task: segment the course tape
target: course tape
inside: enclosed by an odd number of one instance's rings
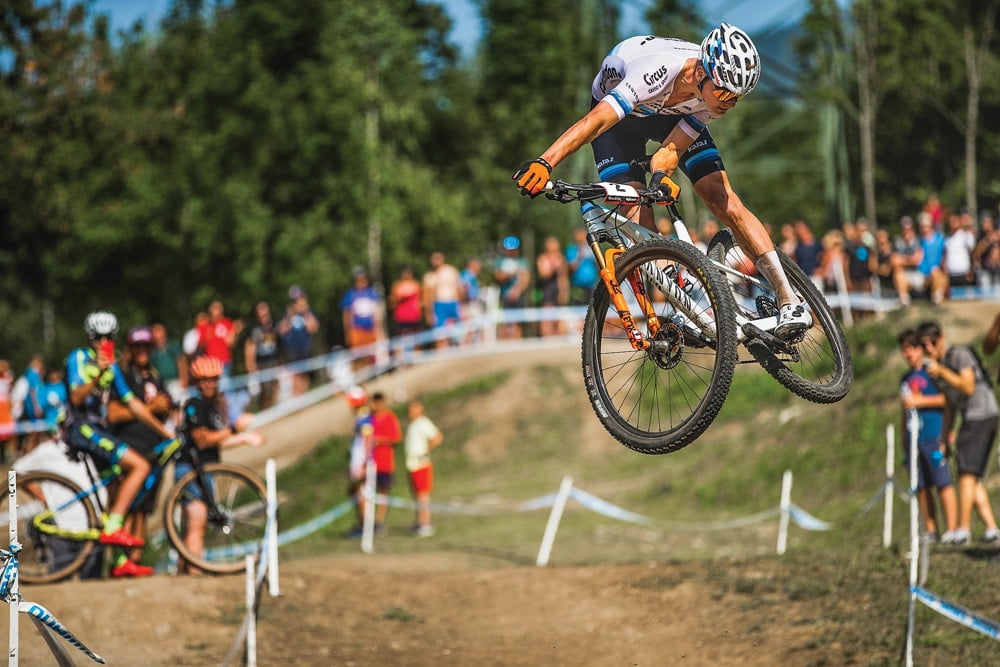
[[[940,614],[956,622],[1000,642],[1000,626],[995,622],[945,599],[941,598],[927,590],[914,585],[910,591],[919,601]]]
[[[32,620],[44,627],[46,631],[51,632],[60,637],[69,644],[78,649],[93,661],[102,664],[106,664],[104,658],[94,652],[64,627],[48,609],[37,603],[23,600],[18,602],[18,612],[27,614],[32,617]]]
[[[550,493],[512,506],[491,508],[455,503],[431,503],[431,511],[473,516],[500,515],[515,512],[527,512],[552,507],[558,494]],[[572,487],[569,495],[586,509],[610,518],[639,525],[654,526],[660,523],[655,519],[627,510],[577,488]],[[347,500],[306,522],[278,534],[278,546],[284,546],[312,534],[351,511],[354,505],[354,499]],[[745,517],[723,521],[704,523],[686,523],[671,522],[664,526],[674,530],[707,531],[728,530],[768,520],[780,514],[780,508],[776,507]],[[206,557],[210,559],[229,559],[256,553],[260,543],[246,542],[233,545],[206,549]],[[813,531],[824,531],[832,529],[832,525],[813,516],[792,503],[789,507],[789,516],[801,528]],[[418,506],[412,499],[378,494],[375,502],[398,508],[415,510]]]
[[[819,519],[813,516],[794,503],[790,503],[789,508],[789,516],[798,526],[806,530],[815,531],[827,531],[833,529],[833,524]]]
[[[585,508],[608,517],[627,522],[644,525],[648,525],[653,523],[653,519],[637,514],[614,505],[604,500],[573,487],[570,492],[570,496]]]

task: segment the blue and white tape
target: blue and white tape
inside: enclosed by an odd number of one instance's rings
[[[944,599],[918,586],[914,586],[909,590],[917,599],[928,607],[942,615],[956,622],[1000,642],[1000,626],[995,622],[952,602]]]

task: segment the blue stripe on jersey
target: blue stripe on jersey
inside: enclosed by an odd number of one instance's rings
[[[712,148],[698,152],[689,159],[685,161],[685,168],[689,170],[693,168],[693,167],[706,161],[715,160],[719,158],[719,154],[717,149]]]
[[[684,118],[690,126],[694,129],[700,134],[701,131],[705,129],[706,125],[698,120],[695,116],[691,115],[685,115]]]
[[[610,179],[616,175],[630,171],[630,166],[627,164],[617,163],[605,168],[605,169],[599,171],[599,177],[602,181]]]
[[[608,94],[619,107],[625,116],[626,115],[630,114],[632,110],[631,104],[624,98],[618,90],[611,90]]]

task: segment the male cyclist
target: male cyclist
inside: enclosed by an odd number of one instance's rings
[[[653,180],[676,196],[680,189],[668,178],[680,166],[715,217],[731,228],[739,245],[775,289],[780,313],[774,333],[781,337],[791,337],[812,325],[812,319],[789,285],[772,242],[760,220],[748,210],[731,186],[723,162],[706,125],[729,111],[745,95],[752,91],[760,79],[760,56],[746,32],[724,22],[705,37],[700,46],[677,39],[648,36],[631,37],[617,45],[606,56],[592,86],[591,109],[537,158],[523,164],[513,177],[523,195],[537,196],[545,187],[555,166],[584,145],[591,142],[600,179],[645,188],[645,174],[631,161],[645,158],[647,140],[661,142],[650,163]],[[627,213],[649,229],[655,229],[651,208],[635,206]]]
[[[86,317],[84,326],[89,345],[72,350],[66,360],[66,381],[68,397],[63,425],[66,441],[69,447],[87,452],[100,467],[118,466],[124,471],[117,492],[111,500],[99,542],[128,548],[144,546],[144,541],[122,529],[124,517],[150,470],[149,461],[125,442],[113,436],[106,430],[108,407],[112,394],[131,411],[134,416],[158,433],[164,440],[174,435],[151,414],[147,407],[131,390],[114,359],[113,342],[118,330],[118,322],[114,315],[105,311],[94,311]],[[151,573],[128,562],[115,564],[126,567],[117,576],[133,576]]]

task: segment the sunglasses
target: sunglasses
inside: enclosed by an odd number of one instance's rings
[[[743,95],[732,92],[723,88],[715,87],[712,92],[715,97],[721,102],[733,102],[734,104],[742,99]]]

